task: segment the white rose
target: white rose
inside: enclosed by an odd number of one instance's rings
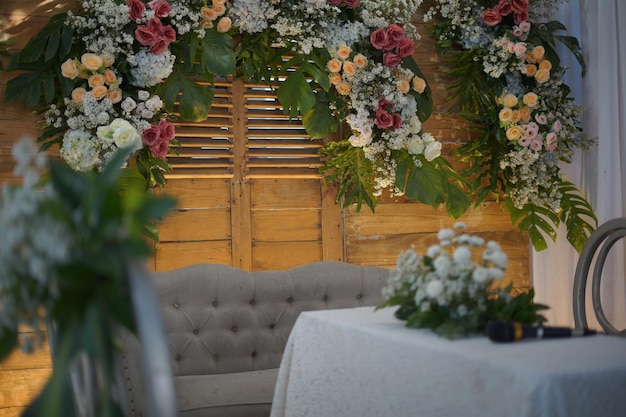
[[[472,278],[476,283],[481,284],[485,282],[489,276],[488,270],[486,268],[482,267],[478,267],[473,271],[472,276]]]
[[[420,120],[418,116],[416,115],[412,115],[409,120],[410,132],[413,134],[418,134],[421,130],[422,125]]]
[[[130,97],[127,97],[121,104],[122,109],[125,111],[130,112],[136,108],[137,106],[137,102],[136,104],[135,100]]]
[[[162,108],[163,104],[159,96],[156,95],[146,101],[146,108],[154,112],[158,111]]]
[[[138,96],[139,100],[145,101],[146,100],[150,98],[150,94],[149,92],[144,90],[140,90],[139,92],[138,90]]]
[[[349,141],[353,147],[361,147],[365,146],[371,142],[371,137],[368,137],[364,135],[352,135],[349,139]]]
[[[443,291],[443,283],[438,280],[434,280],[429,282],[428,283],[426,287],[426,294],[427,294],[429,298],[435,298],[439,296]]]
[[[141,111],[141,117],[145,119],[150,119],[154,117],[154,112],[150,110],[147,108],[146,108]]]
[[[142,142],[141,137],[138,133],[135,128],[128,123],[127,125],[124,125],[117,128],[114,133],[113,136],[116,145],[120,148],[130,148],[134,150],[139,150],[142,146]]]
[[[407,145],[407,149],[409,153],[417,155],[423,153],[425,146],[422,140],[419,136],[415,135],[410,138],[408,143]]]
[[[426,142],[426,146],[424,151],[424,155],[427,161],[431,161],[440,156],[441,154],[441,150],[442,146],[440,142],[436,141]]]
[[[111,142],[113,141],[113,137],[114,129],[112,129],[109,124],[108,126],[98,126],[96,132],[98,138],[102,140],[107,142]]]

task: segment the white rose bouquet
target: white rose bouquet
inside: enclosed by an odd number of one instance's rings
[[[491,241],[485,243],[483,238],[455,231],[465,231],[466,225],[460,222],[455,224],[454,229],[444,228],[438,232],[439,243],[428,248],[426,255],[419,255],[410,249],[399,256],[396,269],[392,271],[388,286],[383,289],[384,303],[378,307],[400,306],[394,315],[401,320],[405,320],[408,327],[429,328],[441,335],[451,338],[463,337],[483,333],[488,320],[509,320],[532,324],[545,322],[545,318],[537,313],[548,307],[532,302],[534,294],[532,289],[515,297],[510,296],[511,286],[496,289],[494,285],[504,277],[508,259],[498,243]]]

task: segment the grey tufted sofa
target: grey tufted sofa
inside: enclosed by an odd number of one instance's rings
[[[382,302],[381,288],[387,283],[389,269],[370,266],[358,266],[336,261],[321,261],[283,271],[267,271],[249,272],[229,266],[213,264],[198,264],[167,272],[156,272],[151,274],[160,302],[165,330],[170,349],[180,416],[190,417],[269,416],[278,369],[288,336],[300,312],[312,310],[373,306]],[[122,363],[132,416],[144,416],[143,394],[139,364],[141,352],[138,343],[134,338],[126,337]]]

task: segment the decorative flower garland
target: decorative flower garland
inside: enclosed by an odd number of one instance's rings
[[[303,124],[314,140],[339,132],[341,137],[324,148],[328,181],[340,183],[337,200],[343,199],[345,205],[366,203],[373,211],[377,197],[384,188],[436,207],[444,201],[451,215],[458,216],[466,210],[470,201],[456,184],[461,179],[440,156],[441,144],[430,134],[421,130],[422,122],[431,114],[432,102],[430,91],[412,56],[418,33],[410,21],[422,0],[278,0],[152,0],[83,0],[80,12],[56,16],[23,50],[14,56],[7,70],[27,70],[7,83],[7,100],[21,98],[26,106],[45,104],[42,122],[44,147],[59,143],[62,157],[76,170],[102,169],[116,149],[123,147],[134,149],[134,164],[151,186],[165,183],[163,172],[170,168],[165,157],[177,146],[171,121],[174,102],[179,99],[179,117],[189,120],[204,120],[214,98],[211,90],[197,80],[212,82],[215,75],[240,74],[260,80],[285,79],[276,93],[289,116],[302,116]],[[286,63],[281,58],[286,55],[294,57]]]
[[[568,229],[567,238],[579,252],[597,221],[591,207],[575,186],[561,176],[558,161],[570,162],[574,149],[589,149],[595,142],[585,136],[579,124],[582,109],[569,95],[571,89],[561,80],[564,71],[554,47],[557,41],[567,46],[585,69],[579,43],[575,38],[556,34],[566,28],[557,21],[543,23],[554,2],[538,0],[437,0],[424,17],[427,22],[439,15],[440,20],[433,21],[433,32],[450,68],[448,75],[456,79],[451,86],[452,98],[457,100],[454,108],[483,134],[457,150],[470,167],[464,172],[475,179],[471,189],[476,203],[481,203],[490,193],[503,194],[506,199],[505,205],[521,232],[528,232],[535,249],[546,248],[545,234],[555,240],[557,226],[563,221]]]

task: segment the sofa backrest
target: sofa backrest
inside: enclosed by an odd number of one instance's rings
[[[370,266],[358,266],[336,261],[321,261],[282,271],[265,271],[249,272],[231,266],[212,264],[198,264],[171,271],[151,273],[161,303],[165,332],[170,345],[175,376],[216,374],[278,368],[290,332],[300,312],[310,310],[333,309],[376,305],[382,302],[381,288],[387,283],[388,269]]]

